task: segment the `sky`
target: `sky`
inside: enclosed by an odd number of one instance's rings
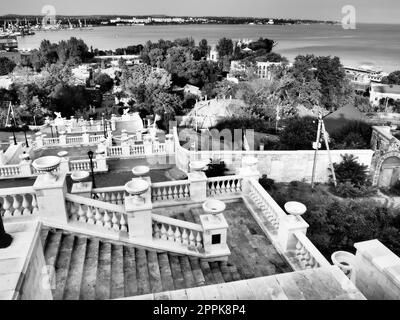
[[[400,0],[381,0],[377,1],[363,0],[83,0],[1,0],[0,15],[9,14],[40,14],[44,5],[54,5],[57,14],[64,15],[90,15],[94,14],[129,15],[163,14],[180,16],[184,15],[195,16],[239,16],[278,18],[293,18],[342,21],[342,7],[346,5],[352,5],[356,10],[357,23],[400,23]]]

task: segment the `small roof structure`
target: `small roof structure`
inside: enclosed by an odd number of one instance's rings
[[[324,117],[324,121],[326,129],[329,133],[339,130],[345,126],[350,122],[355,121],[366,121],[366,116],[353,105],[349,104],[331,113]]]

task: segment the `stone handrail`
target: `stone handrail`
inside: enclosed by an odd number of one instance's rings
[[[122,156],[123,153],[122,146],[113,146],[111,147],[107,147],[107,156],[112,157]]]
[[[159,143],[157,144],[153,144],[153,153],[158,154],[162,153],[162,154],[166,153],[166,144],[164,143]]]
[[[36,197],[35,190],[31,187],[19,187],[17,188],[12,188],[0,189],[1,211],[1,215],[5,218],[24,216],[36,215],[38,212],[37,198]]]
[[[254,179],[249,179],[249,195],[251,198],[262,211],[265,216],[274,228],[274,229],[279,230],[279,224],[281,219],[286,217],[287,215],[275,201],[261,185]]]
[[[89,142],[91,143],[98,142],[105,136],[101,135],[90,135],[89,138]]]
[[[295,252],[296,258],[302,267],[306,269],[309,268],[317,268],[319,267],[332,266],[314,245],[307,237],[303,232],[297,230],[294,234],[296,243]]]
[[[75,220],[80,222],[98,226],[108,229],[112,229],[118,232],[122,231],[127,232],[128,228],[127,219],[124,207],[119,205],[112,204],[92,199],[70,194],[66,194],[65,199],[66,197],[67,206],[71,215],[72,220]]]
[[[207,179],[207,196],[215,196],[236,193],[242,193],[242,186],[243,178],[239,176],[235,175],[230,176],[225,176],[210,178]]]
[[[179,245],[200,250],[204,247],[203,240],[203,229],[201,225],[196,224],[163,216],[152,214],[152,225],[154,238],[169,241],[175,245]]]
[[[190,180],[179,180],[177,181],[170,181],[166,182],[154,183],[151,185],[151,189],[152,201],[156,202],[163,201],[167,201],[185,199],[190,199]]]

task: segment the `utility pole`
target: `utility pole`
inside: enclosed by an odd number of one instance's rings
[[[322,135],[328,154],[329,161],[330,167],[332,174],[333,182],[336,188],[337,184],[337,183],[333,165],[331,157],[327,134],[321,113],[320,113],[318,117],[318,122],[317,137],[316,142],[313,143],[313,147],[315,150],[313,164],[311,183],[311,187],[314,188],[315,184],[314,182],[315,178],[316,165],[317,161],[317,154],[321,144],[320,145],[321,135]]]

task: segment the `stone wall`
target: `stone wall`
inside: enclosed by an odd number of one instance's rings
[[[314,150],[307,150],[303,151],[214,151],[189,152],[190,160],[197,159],[220,159],[226,162],[229,170],[236,172],[242,165],[242,159],[246,156],[255,156],[258,160],[258,169],[261,174],[267,174],[269,178],[276,180],[278,182],[289,182],[295,180],[302,180],[311,181],[314,156]],[[342,161],[341,155],[346,154],[352,154],[357,157],[360,163],[370,166],[373,154],[373,150],[331,150],[332,163],[338,163]],[[329,169],[329,159],[327,151],[318,151],[315,180],[317,182],[324,183],[328,182],[330,173]],[[180,155],[176,157],[182,160],[177,163],[178,169],[186,170],[178,165],[185,162],[181,159],[184,155]],[[179,147],[176,151],[179,152]]]
[[[396,255],[380,242],[377,240],[371,240],[369,241],[361,242],[354,245],[357,249],[356,258],[356,286],[368,299],[381,300],[400,300],[400,258]]]

